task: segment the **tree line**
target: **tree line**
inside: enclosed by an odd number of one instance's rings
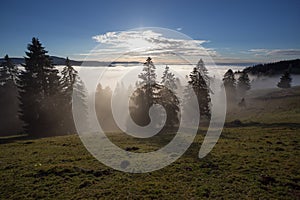
[[[247,68],[241,72],[235,73],[230,69],[224,74],[223,80],[223,84],[226,92],[227,102],[229,106],[232,104],[236,104],[238,100],[240,100],[239,105],[245,106],[245,96],[247,91],[251,89],[251,85],[250,80],[248,75],[249,71],[247,69],[249,68]],[[291,86],[292,79],[290,73],[290,69],[286,70],[280,78],[279,82],[277,83],[277,87],[282,88],[290,88]],[[237,73],[239,77],[236,80],[236,75]]]
[[[40,137],[49,136],[70,134],[75,132],[75,125],[73,121],[72,108],[72,101],[73,89],[76,90],[76,98],[80,99],[83,109],[87,107],[86,102],[86,92],[83,84],[78,75],[77,71],[71,66],[68,57],[66,60],[66,65],[63,69],[60,75],[58,70],[54,66],[48,54],[48,53],[37,38],[33,38],[31,43],[27,47],[25,62],[22,66],[25,69],[21,70],[11,62],[10,58],[6,54],[5,61],[1,64],[0,71],[0,89],[1,101],[0,105],[1,115],[1,127],[5,127],[2,131],[8,131],[13,129],[15,121],[21,120],[23,131],[32,137]],[[81,115],[87,115],[86,110]]]
[[[61,135],[75,133],[76,131],[72,113],[72,96],[78,99],[80,111],[86,120],[87,118],[87,93],[84,85],[79,76],[77,71],[72,67],[68,58],[66,60],[65,66],[60,73],[53,63],[45,48],[37,38],[32,38],[31,43],[27,47],[25,62],[22,69],[14,64],[6,54],[6,56],[0,67],[0,89],[1,131],[6,135],[5,131],[13,130],[15,122],[19,122],[22,126],[21,131],[32,137],[39,137]],[[150,56],[144,64],[143,72],[137,77],[136,90],[131,92],[129,87],[128,90],[130,95],[130,114],[132,118],[137,124],[142,126],[147,125],[150,121],[148,112],[151,106],[155,104],[160,104],[165,108],[167,116],[165,128],[173,128],[179,125],[180,113],[179,104],[182,99],[177,98],[176,91],[181,87],[179,80],[170,70],[167,65],[162,77],[161,82],[157,81],[156,68]],[[211,103],[208,73],[203,61],[201,59],[189,76],[188,86],[184,90],[184,94],[186,98],[183,103],[189,104],[189,96],[192,91],[196,94],[202,118],[210,119],[211,111]],[[110,103],[112,96],[112,90],[108,87],[104,88],[99,84],[96,93],[96,109],[99,122],[108,129],[111,127],[117,127],[113,119]],[[118,85],[116,88],[116,93],[125,93],[124,85]]]
[[[211,102],[208,72],[204,64],[203,60],[200,60],[189,76],[187,86],[183,87],[180,82],[180,80],[170,69],[167,65],[164,70],[160,81],[158,80],[156,72],[156,67],[151,58],[149,56],[144,63],[142,71],[138,76],[134,87],[130,85],[127,87],[122,83],[118,83],[114,91],[114,98],[120,99],[125,98],[129,98],[129,110],[130,116],[135,123],[140,126],[147,126],[150,122],[149,109],[155,104],[159,104],[163,106],[166,112],[166,121],[163,130],[177,129],[180,122],[180,117],[184,112],[188,114],[190,109],[195,109],[191,101],[192,92],[196,95],[200,112],[200,116],[202,120],[209,120],[211,116]],[[113,119],[113,116],[111,106],[111,100],[113,97],[112,91],[108,86],[104,87],[100,84],[98,84],[96,92],[96,108],[97,116],[103,130],[106,131],[110,131],[118,129],[118,127]],[[180,110],[180,103],[185,104],[186,110]],[[183,92],[184,98],[180,99],[177,94]],[[158,118],[162,116],[155,116]]]

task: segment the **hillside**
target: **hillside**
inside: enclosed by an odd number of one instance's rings
[[[272,76],[270,75],[282,74],[287,70],[288,70],[293,74],[300,74],[300,59],[295,59],[297,60],[293,60],[281,61],[272,63],[253,65],[255,66],[245,68],[243,71],[249,73],[253,75],[265,75]]]
[[[193,144],[183,157],[164,169],[146,174],[133,174],[123,173],[106,167],[90,155],[76,135],[30,140],[19,137],[11,138],[0,138],[0,174],[1,178],[0,187],[0,199],[118,199],[201,199],[205,198],[212,199],[300,199],[300,157],[300,106],[299,102],[300,86],[287,90],[274,89],[252,91],[246,98],[247,108],[240,108],[233,112],[228,113],[227,123],[218,142],[211,153],[201,161],[197,156],[205,130],[200,130]],[[171,140],[171,136],[167,134],[151,143],[127,137],[119,133],[109,133],[110,138],[113,142],[123,148],[138,152],[150,151],[161,147],[165,141]],[[237,119],[241,121],[239,125],[230,122]]]

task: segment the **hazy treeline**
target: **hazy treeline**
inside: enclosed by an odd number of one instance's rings
[[[166,66],[160,81],[159,83],[157,79],[156,68],[150,57],[149,57],[144,64],[143,71],[138,75],[135,87],[130,85],[127,87],[122,83],[116,85],[114,92],[108,87],[103,88],[101,84],[98,85],[96,93],[96,110],[99,122],[104,131],[111,131],[118,130],[118,127],[115,122],[112,112],[111,102],[112,98],[120,99],[129,98],[129,105],[115,105],[118,106],[125,106],[130,112],[130,116],[136,124],[140,126],[147,126],[150,122],[149,109],[155,104],[159,104],[163,106],[166,112],[166,122],[163,130],[177,129],[181,115],[185,112],[188,116],[190,110],[195,108],[191,101],[191,92],[194,92],[198,100],[202,120],[203,119],[210,119],[211,111],[211,104],[209,82],[208,72],[202,60],[200,61],[190,74],[187,86],[183,87],[177,77],[171,72],[169,67]],[[180,103],[185,104],[186,110],[180,110]],[[178,93],[183,93],[184,97],[183,99],[178,98]],[[122,115],[124,113],[118,113],[118,115]],[[162,116],[155,116],[158,118]],[[126,127],[129,129],[132,127]],[[189,118],[192,120],[193,117]],[[125,118],[129,116],[124,116]]]
[[[286,71],[288,70],[290,73],[295,74],[300,74],[300,59],[296,59],[294,60],[281,61],[277,62],[264,64],[253,65],[255,66],[245,68],[243,71],[252,75],[263,76],[270,76],[278,74],[282,74]]]
[[[31,43],[28,45],[24,64],[22,64],[24,70],[20,70],[6,55],[5,62],[1,62],[0,73],[0,91],[1,99],[0,104],[1,116],[1,135],[8,135],[12,134],[25,133],[33,137],[39,137],[69,134],[76,132],[72,111],[73,102],[71,97],[78,99],[74,102],[81,105],[74,105],[81,110],[82,120],[88,120],[87,92],[77,72],[71,65],[69,59],[66,59],[65,66],[61,73],[55,68],[48,53],[37,38],[33,38]],[[147,125],[150,121],[149,112],[150,107],[155,104],[160,104],[165,108],[166,114],[166,129],[177,127],[179,123],[180,115],[179,103],[184,100],[177,97],[176,92],[183,92],[186,98],[182,103],[189,104],[189,94],[192,90],[196,94],[200,108],[201,116],[209,119],[211,104],[209,82],[206,69],[201,59],[197,65],[190,74],[187,88],[183,89],[180,84],[179,79],[170,71],[167,65],[160,83],[156,78],[155,66],[150,57],[145,61],[143,72],[139,74],[134,91],[132,87],[125,89],[123,84],[118,85],[115,91],[114,95],[120,98],[125,95],[130,98],[129,108],[130,115],[136,124],[143,126]],[[104,130],[114,130],[118,129],[112,114],[111,104],[112,92],[109,87],[104,88],[99,84],[96,93],[96,108],[99,122]]]

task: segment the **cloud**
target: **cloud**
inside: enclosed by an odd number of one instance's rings
[[[249,51],[250,53],[254,53],[255,56],[279,56],[277,57],[286,56],[300,56],[300,49],[250,49]]]
[[[179,27],[175,29],[178,31],[181,31],[182,29],[183,28]]]
[[[93,54],[103,55],[107,51],[108,56],[115,53],[122,52],[128,52],[127,56],[131,56],[132,59],[141,57],[141,56],[145,57],[150,56],[155,57],[172,56],[176,55],[185,56],[198,56],[198,60],[200,56],[216,56],[217,54],[215,50],[210,48],[205,48],[201,45],[210,41],[204,40],[194,40],[186,38],[180,37],[181,38],[175,37],[166,36],[162,33],[151,30],[139,30],[135,31],[128,31],[112,32],[108,32],[104,34],[93,36],[92,38],[103,46],[99,49],[94,51],[90,53]]]

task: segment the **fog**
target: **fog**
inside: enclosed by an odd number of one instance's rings
[[[99,117],[99,109],[104,108],[111,107],[109,102],[112,97],[117,97],[114,101],[116,106],[114,106],[121,110],[114,113],[120,113],[120,116],[125,116],[126,112],[129,108],[129,98],[131,94],[135,89],[136,83],[138,80],[138,74],[141,72],[143,65],[138,66],[125,66],[119,65],[111,67],[97,66],[99,67],[87,67],[73,66],[79,73],[79,75],[83,81],[88,93],[89,120],[91,123],[91,127],[98,127],[96,124],[99,120],[106,123],[105,129],[110,131],[117,130],[118,127],[114,121],[115,117],[110,108],[106,111],[107,115],[103,118]],[[220,65],[216,66],[207,66],[208,71],[212,81],[210,85],[213,92],[211,95],[212,99],[213,112],[216,118],[222,118],[224,113],[224,109],[225,104],[221,88],[223,76],[228,69],[232,69],[234,71],[242,71],[245,66],[229,66]],[[176,90],[176,94],[182,101],[183,97],[183,91],[189,79],[188,76],[193,69],[193,65],[169,65],[170,69],[178,79],[178,84],[181,86]],[[265,76],[250,76],[251,84],[251,90],[272,88],[276,88],[281,75],[271,76],[273,77]],[[99,97],[95,99],[97,87],[100,83],[103,89],[108,88],[111,92],[108,94],[101,94],[105,96],[106,101]],[[156,65],[157,82],[160,83],[163,72],[165,68],[165,65]],[[300,75],[292,75],[292,86],[300,85]],[[122,85],[124,91],[123,96],[114,92],[117,84]],[[21,122],[17,119],[14,126],[14,122],[9,122],[16,130],[20,130]],[[14,107],[8,110],[14,110],[16,117],[18,112],[17,105],[10,104]],[[118,120],[123,122],[123,125],[128,122],[128,119]],[[98,113],[93,113],[95,110],[95,105],[98,106]],[[94,116],[98,116],[98,121],[91,120]],[[64,66],[57,66],[58,70],[61,71]],[[8,130],[5,126],[0,127]],[[0,121],[4,122],[4,118]],[[7,123],[10,119],[6,119]],[[92,131],[98,131],[96,129]]]

